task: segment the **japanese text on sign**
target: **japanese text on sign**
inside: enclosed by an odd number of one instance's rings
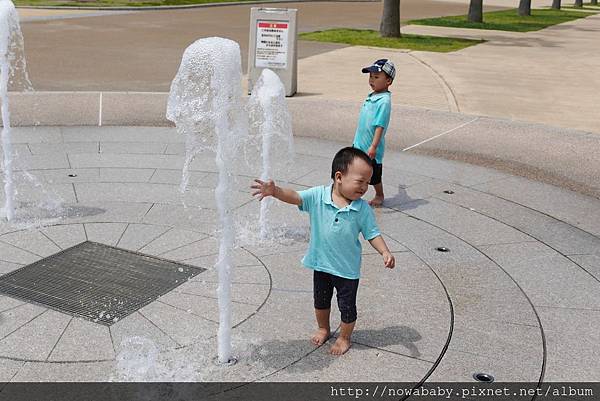
[[[289,23],[280,21],[257,21],[256,47],[255,62],[255,66],[261,68],[285,69],[287,65],[288,39],[288,31]]]

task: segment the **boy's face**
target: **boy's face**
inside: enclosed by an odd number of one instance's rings
[[[374,92],[381,92],[386,91],[392,82],[391,78],[384,72],[370,72],[369,79],[369,84]]]
[[[345,175],[338,171],[335,174],[335,178],[338,190],[341,195],[348,200],[352,201],[361,198],[367,191],[373,170],[371,165],[364,160],[356,157],[349,166]]]

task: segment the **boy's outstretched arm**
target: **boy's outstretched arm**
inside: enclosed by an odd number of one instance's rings
[[[378,236],[370,240],[369,241],[372,246],[383,256],[384,262],[385,267],[392,269],[395,267],[395,257],[391,253],[388,248],[384,240],[380,234]]]
[[[268,196],[272,196],[284,202],[295,205],[300,206],[302,203],[302,199],[297,191],[291,189],[278,187],[272,180],[263,181],[255,178],[255,184],[251,185],[251,188],[257,190],[251,195],[258,196],[259,201]]]

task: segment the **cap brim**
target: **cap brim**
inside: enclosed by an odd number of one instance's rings
[[[379,72],[381,72],[382,71],[380,67],[376,66],[370,66],[362,69],[362,73]]]

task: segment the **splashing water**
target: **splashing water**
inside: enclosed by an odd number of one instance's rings
[[[219,255],[217,266],[219,279],[218,294],[220,316],[218,334],[218,359],[220,363],[228,363],[233,360],[231,352],[231,290],[232,258],[235,236],[231,210],[232,174],[230,168],[234,164],[238,149],[243,143],[248,133],[242,108],[241,65],[240,49],[237,43],[227,39],[212,37],[197,40],[185,50],[179,69],[171,85],[167,108],[167,119],[174,122],[179,133],[186,136],[186,154],[182,177],[182,189],[188,185],[190,166],[196,155],[205,150],[215,151],[218,170],[218,183],[215,192],[219,218]]]
[[[13,178],[13,152],[11,140],[11,130],[8,95],[9,86],[16,87],[20,85],[20,89],[31,90],[31,84],[27,75],[24,53],[23,39],[15,6],[10,0],[0,0],[0,80],[1,114],[3,126],[1,137],[2,138],[3,160],[2,166],[4,174],[5,205],[0,214],[10,221],[14,219],[15,211],[14,203],[15,189]]]
[[[293,143],[293,138],[290,115],[285,97],[285,87],[277,75],[269,69],[264,69],[254,87],[247,106],[250,123],[250,143],[255,145],[246,147],[249,149],[261,147],[262,165],[261,180],[274,179],[273,169],[284,174],[289,171],[292,165],[294,156]],[[273,238],[273,231],[269,229],[269,210],[273,200],[269,197],[262,200],[259,219],[261,240]]]

